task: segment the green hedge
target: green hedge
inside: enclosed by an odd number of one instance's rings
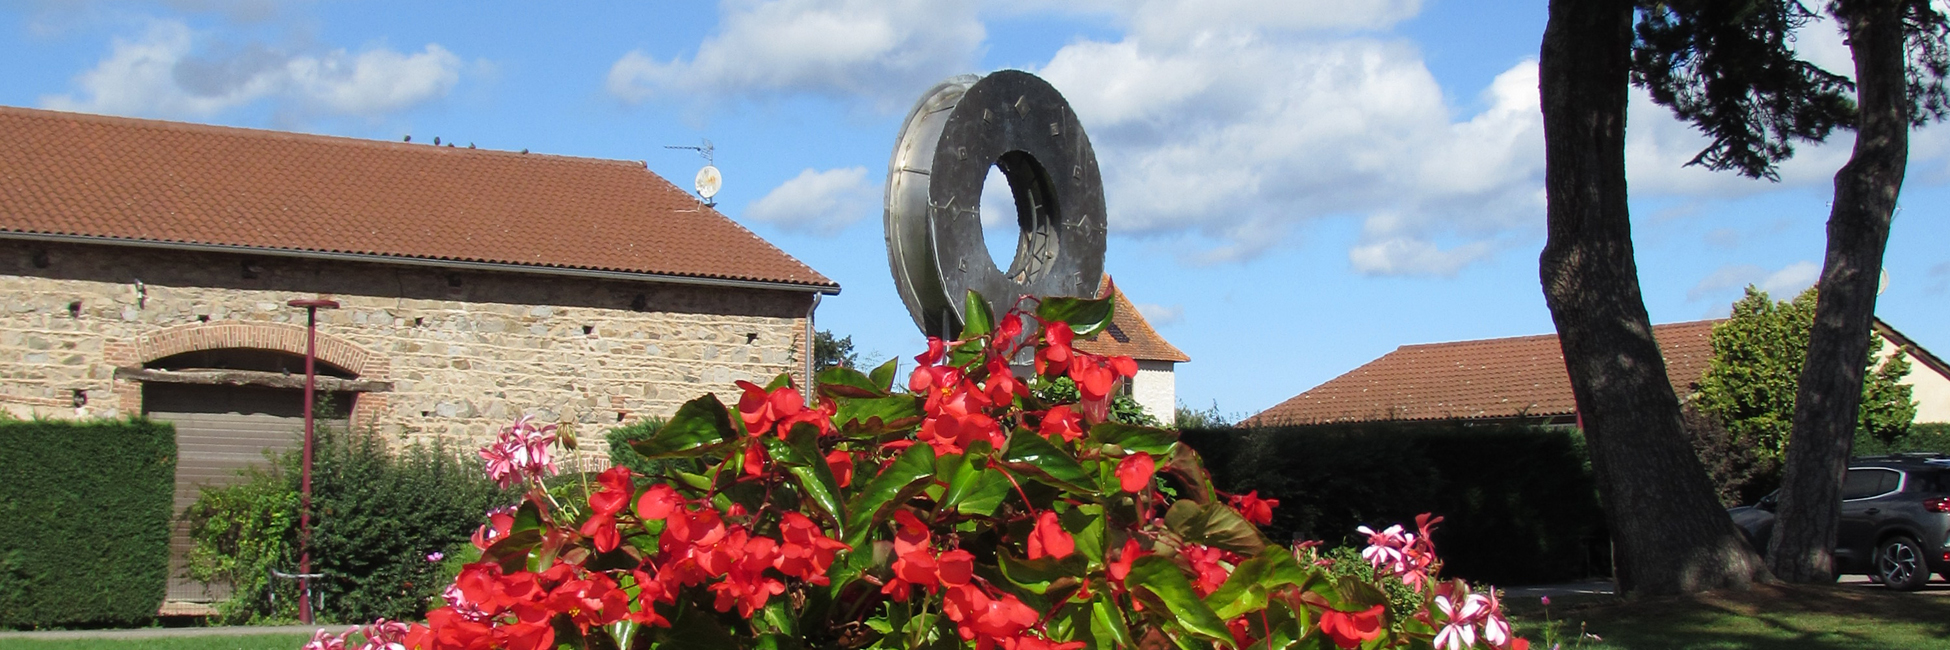
[[[1231,492],[1256,491],[1281,502],[1267,531],[1277,539],[1319,539],[1331,545],[1362,543],[1354,529],[1359,525],[1382,526],[1399,523],[1412,528],[1415,515],[1429,511],[1446,518],[1436,529],[1435,541],[1449,575],[1507,585],[1552,582],[1608,573],[1603,516],[1579,435],[1575,431],[1516,426],[1382,423],[1370,424],[1182,431],[1184,441],[1200,452],[1221,488]]]
[[[1854,443],[1852,456],[1866,456],[1905,452],[1932,452],[1950,454],[1950,423],[1924,423],[1912,425],[1906,434],[1889,443],[1885,443],[1863,432],[1858,432]]]
[[[153,619],[165,597],[176,448],[174,427],[145,419],[73,421],[0,419],[0,627],[17,628],[126,625]]]

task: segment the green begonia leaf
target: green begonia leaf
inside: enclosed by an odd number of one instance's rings
[[[833,421],[841,427],[849,430],[864,429],[875,431],[896,428],[918,419],[923,415],[922,402],[918,396],[898,394],[876,398],[851,398],[839,402]]]
[[[1000,462],[1034,479],[1062,489],[1095,497],[1100,489],[1095,479],[1071,456],[1051,444],[1038,433],[1020,428],[1010,436],[1007,451]]]
[[[1126,581],[1127,585],[1148,593],[1168,610],[1186,630],[1217,640],[1230,641],[1231,636],[1224,623],[1196,593],[1187,577],[1170,558],[1154,555],[1137,558]]]
[[[1302,583],[1310,576],[1293,558],[1288,549],[1272,547],[1238,565],[1224,584],[1204,599],[1220,618],[1229,620],[1247,612],[1256,611],[1267,607],[1269,594],[1281,588]]]
[[[1114,444],[1128,451],[1139,451],[1158,456],[1166,456],[1173,444],[1177,442],[1179,437],[1177,432],[1159,428],[1139,426],[1107,421],[1091,427],[1088,433],[1091,440],[1105,444]]]
[[[881,397],[887,395],[886,391],[877,386],[869,376],[853,368],[841,366],[836,366],[819,371],[817,377],[818,393],[823,396],[842,398],[862,398]]]
[[[816,440],[819,432],[813,425],[801,423],[793,427],[789,440],[780,440],[771,436],[762,436],[761,440],[774,461],[782,464],[804,492],[808,500],[840,528],[838,535],[845,536],[845,522],[838,484],[823,456],[818,454]]]
[[[1113,315],[1114,307],[1112,298],[1087,299],[1064,297],[1044,297],[1036,311],[1037,317],[1045,321],[1061,321],[1067,323],[1078,337],[1089,337],[1101,332],[1110,324]]]
[[[890,393],[892,390],[899,364],[899,357],[889,360],[872,370],[869,376],[870,384],[877,390],[883,394]]]
[[[738,430],[734,429],[728,411],[715,395],[707,394],[682,405],[669,421],[650,438],[629,443],[634,450],[648,458],[696,456],[709,453],[738,436]]]
[[[890,516],[893,508],[931,484],[935,469],[935,453],[929,445],[917,442],[905,450],[885,469],[868,481],[865,485],[844,507],[849,519],[846,525],[846,543],[856,549],[862,549],[872,528]]]
[[[1174,503],[1167,511],[1165,519],[1168,528],[1188,541],[1226,550],[1248,556],[1255,556],[1268,547],[1270,543],[1257,528],[1229,506],[1217,502],[1201,505],[1188,499]]]
[[[998,565],[1002,573],[1010,582],[1035,594],[1043,594],[1059,581],[1069,577],[1073,582],[1083,577],[1089,560],[1080,553],[1074,552],[1062,559],[1047,557],[1030,560],[1016,557],[1005,549],[997,552]]]
[[[959,338],[964,339],[985,335],[993,330],[995,320],[990,305],[980,294],[973,290],[968,290],[965,295],[964,310],[965,314],[963,330]]]

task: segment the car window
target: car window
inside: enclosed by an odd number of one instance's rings
[[[1900,483],[1900,474],[1893,470],[1878,468],[1849,469],[1842,488],[1842,500],[1853,500],[1874,497],[1893,491]]]

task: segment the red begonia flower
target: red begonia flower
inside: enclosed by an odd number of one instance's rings
[[[1040,514],[1028,540],[1027,557],[1032,560],[1039,559],[1046,556],[1061,559],[1074,552],[1075,542],[1071,535],[1062,529],[1057,513],[1053,511],[1045,511]]]
[[[919,366],[929,366],[937,364],[946,354],[946,343],[941,339],[934,337],[928,337],[928,351],[914,357]]]
[[[1073,442],[1084,435],[1081,417],[1066,405],[1059,405],[1052,408],[1044,415],[1039,427],[1040,434],[1053,440],[1060,439],[1066,442]]]
[[[954,587],[968,584],[973,576],[974,556],[967,551],[957,548],[941,554],[936,561],[939,581],[945,586]]]
[[[657,521],[667,519],[674,512],[682,509],[686,501],[669,485],[660,483],[651,486],[638,497],[635,508],[636,514],[645,521]]]
[[[598,480],[600,489],[589,496],[590,507],[596,514],[613,515],[619,512],[627,505],[634,488],[631,469],[626,466],[616,466],[602,473]]]
[[[829,579],[825,574],[835,560],[837,551],[851,549],[848,545],[825,536],[814,521],[800,513],[788,511],[783,514],[780,524],[781,545],[775,566],[784,574],[804,580],[813,585],[822,586],[829,584]]]
[[[1230,504],[1249,521],[1257,525],[1269,525],[1272,520],[1272,509],[1280,504],[1277,499],[1265,499],[1259,498],[1255,490],[1243,495],[1232,495],[1229,499]]]
[[[579,532],[583,535],[592,539],[597,549],[601,552],[608,552],[616,549],[620,542],[620,535],[613,514],[595,513],[580,527]]]
[[[1036,352],[1035,369],[1038,374],[1044,376],[1058,376],[1064,374],[1069,368],[1072,353],[1071,342],[1074,337],[1074,332],[1067,323],[1060,321],[1052,321],[1045,324],[1044,338],[1047,344]]]
[[[1181,554],[1190,564],[1195,577],[1193,584],[1195,590],[1201,598],[1209,595],[1223,585],[1231,573],[1221,563],[1225,553],[1221,550],[1197,544],[1190,544],[1181,550]]]
[[[825,460],[834,476],[836,482],[839,487],[849,487],[854,469],[854,463],[851,455],[841,450],[835,450],[825,455]]]
[[[1381,633],[1381,615],[1386,605],[1376,605],[1360,612],[1344,612],[1330,609],[1321,613],[1320,628],[1338,647],[1349,649],[1359,647],[1362,643],[1379,637]]]
[[[1126,492],[1136,493],[1142,491],[1148,487],[1156,470],[1155,460],[1147,452],[1135,452],[1122,460],[1115,469],[1115,473],[1119,480],[1121,489]]]
[[[1144,554],[1139,541],[1134,537],[1128,539],[1122,547],[1119,555],[1114,559],[1106,560],[1106,568],[1108,576],[1111,580],[1121,583],[1126,580],[1136,559]]]

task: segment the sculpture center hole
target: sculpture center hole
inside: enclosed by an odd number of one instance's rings
[[[1048,176],[1032,156],[1019,150],[1005,154],[990,168],[983,182],[980,203],[983,242],[991,260],[1005,276],[1021,285],[1043,277],[1052,269],[1057,258],[1057,228],[1060,220]]]

